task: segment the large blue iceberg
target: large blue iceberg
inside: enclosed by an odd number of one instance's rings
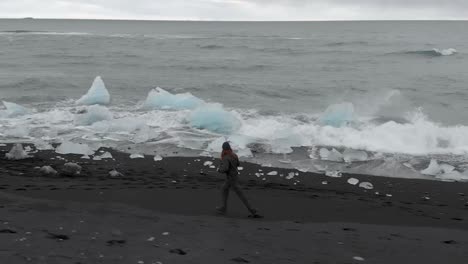
[[[195,110],[191,115],[189,120],[191,126],[200,129],[205,129],[217,133],[225,134],[229,134],[238,129],[241,125],[240,120],[236,118],[234,114],[223,109],[223,107],[219,104],[208,104]]]
[[[104,83],[100,76],[97,76],[94,81],[91,87],[86,94],[76,101],[76,104],[81,105],[93,105],[95,104],[106,105],[110,103],[110,95],[107,89],[106,88]]]

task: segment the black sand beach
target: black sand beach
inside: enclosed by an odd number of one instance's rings
[[[232,192],[227,216],[217,216],[214,209],[220,202],[219,188],[224,177],[203,163],[210,161],[217,166],[218,160],[206,157],[176,158],[165,158],[161,161],[154,161],[153,156],[130,160],[129,154],[110,151],[115,160],[83,160],[80,155],[61,155],[49,150],[35,153],[33,158],[16,161],[0,160],[0,263],[263,263],[468,263],[468,183],[431,181],[344,174],[339,178],[278,168],[267,168],[244,162],[240,177],[247,196],[265,219],[250,219],[238,199]],[[65,162],[75,162],[84,167],[79,177],[43,177],[35,167],[50,165],[59,172]],[[349,178],[371,182],[374,188],[370,191],[348,183]],[[115,168],[124,176],[110,177],[107,172]],[[0,147],[2,158],[12,146]],[[265,176],[270,171],[278,171],[278,176]],[[291,179],[285,179],[290,172],[298,173]],[[265,173],[258,177],[254,173]]]

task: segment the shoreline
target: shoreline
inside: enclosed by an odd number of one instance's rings
[[[137,255],[146,263],[278,263],[362,263],[356,257],[361,257],[370,263],[464,263],[468,255],[462,249],[468,247],[468,183],[381,177],[343,173],[342,177],[336,178],[314,173],[305,173],[292,169],[272,168],[244,162],[240,177],[246,196],[265,218],[252,220],[247,218],[248,213],[234,193],[230,194],[227,216],[217,216],[214,209],[221,201],[220,187],[225,177],[216,172],[217,159],[206,157],[176,157],[155,161],[152,155],[130,160],[129,154],[102,148],[112,154],[113,159],[94,160],[81,159],[82,155],[58,154],[53,151],[42,151],[35,153],[33,158],[15,161],[0,159],[0,180],[1,222],[8,223],[0,228],[13,227],[15,234],[0,234],[1,246],[7,250],[0,251],[0,257],[12,264],[28,262],[16,256],[22,255],[42,263],[64,263],[54,257],[41,255],[59,245],[65,245],[57,251],[69,259],[86,263],[138,263]],[[50,165],[60,172],[65,162],[77,162],[84,169],[79,177],[43,177],[35,167]],[[83,217],[94,224],[85,227],[86,235],[76,235],[72,231]],[[29,245],[36,245],[41,251],[19,246],[25,244],[22,237],[30,238],[23,232],[32,232],[38,236]],[[347,183],[350,178],[372,183],[373,189],[366,189]],[[68,241],[53,241],[41,230],[69,236]],[[87,246],[94,236],[102,240],[91,250]],[[107,173],[115,168],[124,175],[112,178]],[[146,240],[152,236],[161,241],[156,247]],[[159,235],[169,226],[166,231],[177,233],[177,237]],[[10,146],[0,147],[0,154],[3,158]],[[87,247],[86,259],[82,259],[79,250]],[[110,240],[126,240],[120,244],[109,246]],[[112,235],[117,225],[124,235]],[[206,161],[213,162],[214,168],[204,165]],[[106,252],[103,258],[99,258],[99,251]],[[187,255],[180,255],[176,249],[181,249]],[[295,177],[285,179],[291,172]],[[275,170],[277,175],[266,175]],[[58,229],[69,224],[69,229]],[[160,243],[167,240],[168,246]],[[150,256],[159,258],[150,261]]]

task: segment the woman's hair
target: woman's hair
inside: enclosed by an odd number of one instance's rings
[[[224,142],[222,146],[221,158],[222,160],[225,156],[230,155],[236,158],[237,159],[238,159],[237,155],[234,153],[229,143],[228,142]]]

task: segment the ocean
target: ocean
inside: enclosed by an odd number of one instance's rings
[[[7,102],[0,111],[0,139],[1,143],[18,142],[31,142],[43,145],[72,141],[86,144],[95,149],[103,145],[131,153],[158,154],[165,156],[184,155],[218,155],[222,142],[228,139],[243,159],[265,165],[286,167],[335,175],[344,172],[360,173],[384,176],[468,181],[468,36],[465,32],[468,22],[417,21],[321,22],[190,22],[59,20],[16,19],[0,21],[0,99]],[[96,76],[101,76],[112,100],[105,106],[97,107],[75,104],[87,92]]]

